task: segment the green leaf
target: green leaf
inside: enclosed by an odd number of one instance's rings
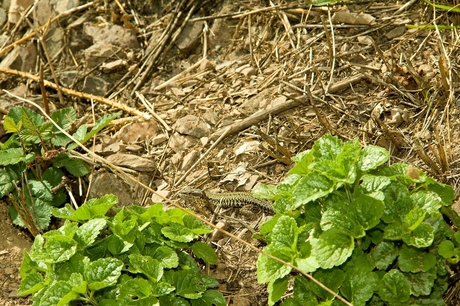
[[[321,270],[316,271],[318,272],[313,273],[313,277],[325,286],[335,292],[338,292],[338,290],[341,286],[345,278],[345,273],[341,270],[337,268],[331,268],[333,269]],[[310,287],[312,293],[319,297],[323,301],[332,299],[333,298],[332,294],[328,292],[321,287],[315,283],[311,282],[309,287]]]
[[[345,234],[338,230],[334,229],[331,229],[324,232],[320,235],[318,239],[311,239],[312,249],[312,256],[315,257],[321,268],[328,269],[341,264],[347,260],[351,255],[353,251],[354,247],[354,242],[353,238]]]
[[[422,248],[431,246],[433,242],[434,238],[434,229],[430,224],[424,222],[424,223],[420,224],[408,237],[407,235],[403,237],[404,242],[408,244],[409,245],[414,246],[418,248]]]
[[[142,301],[146,302],[145,299],[149,298],[152,293],[151,287],[148,281],[144,279],[137,278],[135,279],[131,279],[127,281],[122,283],[120,287],[120,298],[119,302],[124,303],[128,305],[142,305]],[[148,301],[152,304],[146,304],[149,305],[154,305],[155,301]]]
[[[290,248],[294,250],[296,248],[297,242],[298,230],[295,219],[291,217],[285,216],[281,216],[278,220],[273,229],[271,237],[272,245],[282,248]]]
[[[209,277],[195,273],[190,270],[184,270],[176,271],[170,270],[165,272],[164,279],[171,284],[176,288],[176,294],[182,297],[189,299],[197,299],[201,297],[203,293],[207,288],[211,288],[217,286],[218,282]]]
[[[80,143],[81,142],[83,144],[90,139],[106,126],[113,120],[122,114],[119,112],[117,113],[108,114],[98,120],[96,124]]]
[[[60,127],[64,130],[67,131],[71,129],[72,125],[72,124],[76,119],[77,117],[76,112],[73,108],[67,107],[69,108],[64,108],[54,111],[51,115],[52,120]],[[54,127],[53,130],[57,134],[61,133],[58,129]]]
[[[309,169],[309,165],[313,162],[314,156],[313,158],[313,153],[310,149],[305,151],[301,152],[291,159],[296,163],[294,167],[289,170],[288,174],[295,174],[302,175],[302,176],[307,174],[312,171]]]
[[[77,246],[77,242],[61,234],[62,235],[56,235],[46,240],[40,235],[36,236],[33,244],[30,251],[30,257],[33,261],[37,262],[52,263],[56,263],[66,261],[70,259],[76,252]]]
[[[430,191],[418,190],[418,191],[410,195],[411,199],[415,205],[417,207],[424,210],[425,211],[429,214],[440,211],[438,210],[443,206],[441,198],[435,193]]]
[[[391,154],[385,149],[381,147],[373,146],[367,146],[362,149],[360,153],[357,161],[358,167],[360,171],[365,172],[375,169],[379,166],[387,162]]]
[[[212,230],[198,219],[178,209],[174,209],[184,215],[183,216],[182,219],[184,226],[191,230],[194,234],[199,235],[210,233],[212,232]],[[168,212],[170,211],[172,210],[168,210]]]
[[[160,263],[161,261],[162,266],[167,269],[170,269],[178,267],[179,261],[178,255],[177,254],[171,247],[165,246],[156,247],[151,245],[147,245],[144,249],[143,254],[145,255],[152,256],[150,257],[157,259]]]
[[[4,165],[3,166],[15,164],[29,160],[30,155],[25,157],[22,148],[11,148],[3,151],[0,151],[0,165]]]
[[[22,276],[22,278],[20,286],[18,290],[18,295],[20,296],[24,296],[35,293],[41,289],[44,288],[44,281],[40,274],[39,273],[35,273],[33,274],[29,274],[25,276]]]
[[[289,278],[285,277],[280,279],[275,279],[275,280],[268,283],[268,285],[267,289],[269,293],[268,302],[269,305],[273,305],[278,301],[279,301],[284,294],[285,294],[288,284]]]
[[[85,137],[86,136],[87,128],[86,124],[82,124],[72,136],[81,143]],[[70,143],[67,149],[70,150],[72,150],[79,146],[78,145],[77,143]]]
[[[170,223],[170,225],[161,228],[161,233],[168,238],[174,241],[183,242],[190,242],[199,237],[195,234],[189,229],[180,224],[174,223]]]
[[[100,218],[104,217],[111,207],[117,204],[118,200],[116,196],[112,194],[108,194],[96,199],[91,199],[82,205],[75,211],[71,206],[67,204],[64,208],[58,209],[53,208],[52,212],[55,217],[67,219],[73,221],[84,221],[89,220],[95,218]]]
[[[398,270],[391,270],[383,276],[379,290],[379,294],[382,299],[387,302],[399,303],[408,301],[410,296],[410,287],[409,283],[402,273]]]
[[[452,242],[448,240],[445,240],[441,242],[438,248],[438,254],[442,256],[444,257],[442,258],[450,258],[458,254],[459,253]]]
[[[406,186],[399,182],[393,182],[386,187],[383,191],[385,195],[384,201],[385,205],[384,213],[382,217],[382,220],[387,223],[392,223],[397,221],[402,222],[404,218],[415,206],[412,201],[409,194],[408,190]]]
[[[102,258],[90,263],[85,271],[84,277],[88,284],[88,289],[95,291],[108,287],[115,284],[120,276],[121,275],[121,271],[124,265],[123,262],[115,258]]]
[[[259,254],[257,262],[257,278],[259,283],[267,283],[273,280],[281,278],[289,274],[292,268],[263,254]],[[286,262],[292,262],[295,255],[291,248],[282,248],[272,245],[268,245],[264,250],[264,252],[271,255],[281,259]]]
[[[404,274],[410,285],[412,295],[417,296],[426,295],[424,296],[430,295],[434,286],[434,283],[437,276],[436,272],[432,269],[426,272],[414,273],[404,273]]]
[[[398,249],[393,242],[386,241],[382,241],[372,250],[370,254],[371,258],[374,263],[376,268],[380,270],[386,270],[394,261],[399,254],[399,250]]]
[[[71,158],[69,153],[63,153],[53,158],[53,165],[59,168],[63,167],[70,173],[75,176],[79,177],[83,176],[87,174],[91,171],[87,164],[82,160],[75,158]]]
[[[202,242],[195,242],[192,246],[192,250],[195,256],[205,261],[206,263],[214,265],[218,263],[218,257],[214,249],[207,244]]]
[[[20,178],[19,174],[9,167],[4,167],[6,168],[0,168],[0,198],[4,197],[5,196],[15,189],[15,185],[12,183],[16,181]]]
[[[374,291],[378,291],[379,287],[380,280],[376,272],[366,271],[368,272],[352,273],[347,273],[346,278],[341,286],[340,291],[352,304],[356,306],[361,305],[366,305],[366,302],[371,299],[374,294]]]
[[[435,192],[438,196],[440,196],[445,207],[446,206],[450,206],[455,198],[456,197],[455,192],[452,187],[452,186],[444,184],[439,183],[434,180],[428,177],[426,181],[427,185],[427,190]]]
[[[138,254],[130,254],[129,256],[130,268],[130,272],[135,273],[143,273],[151,282],[156,283],[162,278],[163,274],[163,268],[161,264],[158,260],[153,258],[149,256],[145,256]]]
[[[78,294],[72,291],[72,286],[66,281],[56,281],[51,283],[49,287],[45,288],[43,292],[39,296],[34,296],[34,306],[36,301],[38,305],[43,306],[51,306],[64,305],[68,305],[70,301],[74,300],[78,298]],[[36,298],[40,298],[37,300]]]
[[[22,121],[19,121],[17,124],[12,117],[8,116],[4,118],[4,125],[3,123],[4,128],[7,133],[19,133],[22,127]]]
[[[425,251],[403,245],[398,259],[398,264],[401,270],[405,272],[412,272],[414,273],[422,271],[425,272],[433,268],[436,264],[436,256],[430,253],[426,253]]]
[[[34,196],[44,201],[48,201],[49,202],[53,200],[53,194],[51,191],[51,185],[46,181],[32,180],[28,181],[29,185],[29,189]]]
[[[192,306],[223,306],[227,305],[224,296],[219,291],[215,290],[206,290],[208,291],[204,292],[201,298],[196,300],[191,300],[191,302]]]
[[[78,244],[80,249],[84,249],[88,247],[94,243],[97,237],[100,233],[105,227],[107,223],[105,219],[101,218],[96,218],[90,220],[79,227],[76,232],[75,239]]]
[[[426,210],[419,208],[414,208],[416,209],[412,209],[404,218],[404,221],[405,225],[408,229],[412,231],[416,229],[423,221],[425,218],[426,214]]]
[[[335,188],[335,184],[329,179],[325,176],[312,172],[303,177],[294,188],[292,195],[294,201],[293,205],[295,205],[288,210],[298,209],[302,205],[306,204],[315,200],[326,196],[332,192]]]

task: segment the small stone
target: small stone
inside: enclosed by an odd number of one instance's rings
[[[188,115],[182,118],[181,118],[176,121],[175,126],[176,131],[182,134],[186,135],[190,135],[199,138],[207,136],[211,133],[208,125],[202,120],[196,116],[192,115]]]

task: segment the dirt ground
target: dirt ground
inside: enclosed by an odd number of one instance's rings
[[[459,36],[456,28],[444,29],[440,26],[457,25],[458,14],[435,9],[424,1],[348,1],[328,6],[311,6],[302,1],[176,1],[119,1],[80,2],[81,7],[54,20],[64,41],[50,58],[39,48],[33,52],[41,63],[52,109],[71,106],[78,112],[79,124],[93,124],[92,113],[97,118],[108,113],[123,110],[123,115],[98,135],[93,150],[104,157],[126,152],[155,162],[155,170],[145,172],[136,168],[130,172],[169,200],[176,201],[175,192],[187,187],[218,191],[250,190],[258,183],[275,184],[284,178],[291,165],[290,157],[311,147],[315,140],[328,132],[346,140],[358,138],[362,145],[374,144],[387,148],[391,153],[391,162],[410,162],[438,180],[451,185],[458,191],[460,161],[459,138]],[[255,265],[257,253],[234,239],[216,234],[209,238],[219,255],[220,263],[209,272],[220,281],[229,305],[267,305],[267,294],[264,286],[257,283]],[[40,87],[36,83],[38,62],[29,63],[31,51],[38,44],[36,35],[17,43],[36,21],[31,13],[27,22],[17,21],[21,26],[6,22],[1,28],[8,39],[0,45],[0,87],[41,103]],[[32,300],[16,297],[22,251],[30,247],[31,239],[8,220],[6,204],[0,202],[0,305],[30,305]],[[252,219],[235,212],[228,211],[219,213],[215,223],[256,246],[263,246],[251,237],[249,228],[257,228],[268,216]],[[157,195],[141,192],[129,193],[129,188],[120,194],[124,201],[146,205],[161,200]],[[115,176],[96,188],[99,193],[121,192]],[[4,113],[19,102],[4,92],[0,94],[0,109]],[[60,101],[53,74],[58,76],[62,87],[71,87],[74,92],[61,89],[64,99]],[[18,49],[28,57],[13,58],[10,65],[5,64],[5,57]],[[117,32],[93,34],[94,28],[108,28],[118,25]],[[111,47],[96,45],[112,36]],[[95,165],[92,177],[97,178],[100,167]],[[85,191],[89,183],[88,179],[80,183]],[[455,297],[448,305],[458,305]],[[144,123],[145,113],[152,119]]]

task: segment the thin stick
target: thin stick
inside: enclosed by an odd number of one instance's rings
[[[62,92],[68,95],[89,100],[93,99],[95,101],[117,108],[126,112],[134,115],[139,116],[145,120],[149,120],[152,116],[150,114],[144,113],[136,109],[123,104],[118,103],[106,98],[90,94],[88,94],[69,89],[61,86]],[[39,77],[32,74],[12,69],[4,68],[0,68],[0,72],[15,75],[32,80],[39,83]],[[44,85],[52,88],[57,89],[57,85],[47,80],[43,80]]]

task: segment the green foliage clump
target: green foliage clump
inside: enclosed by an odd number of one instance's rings
[[[61,206],[66,200],[65,189],[52,190],[61,183],[64,176],[72,175],[78,177],[88,174],[90,170],[86,163],[79,159],[71,156],[69,151],[78,147],[75,143],[54,125],[32,110],[22,107],[11,108],[4,120],[4,129],[11,135],[5,143],[0,143],[0,198],[11,194],[10,201],[15,205],[10,205],[10,212],[14,224],[24,227],[28,227],[34,235],[39,232],[48,228],[51,216],[51,208]],[[82,144],[90,139],[98,132],[119,115],[118,113],[102,117],[88,133],[86,124],[81,126],[71,135]],[[71,131],[76,119],[75,109],[65,108],[54,112],[51,117],[61,129],[67,132]]]
[[[116,305],[208,305],[225,306],[225,300],[220,292],[210,289],[218,286],[218,281],[208,276],[200,274],[198,266],[194,258],[185,251],[190,251],[198,258],[209,264],[217,264],[217,255],[211,247],[201,242],[192,242],[201,235],[212,231],[194,217],[179,209],[163,210],[162,204],[156,204],[148,208],[133,206],[126,207],[118,211],[114,217],[106,217],[106,212],[118,201],[114,195],[107,195],[99,199],[90,200],[75,211],[68,205],[60,209],[52,208],[53,215],[66,220],[62,227],[37,236],[29,253],[25,252],[20,271],[22,280],[18,293],[22,295],[33,294],[33,305],[66,305],[72,302],[78,302],[85,305],[111,306]]]
[[[383,148],[372,146],[362,148],[357,141],[343,142],[336,137],[327,135],[319,139],[310,150],[298,154],[294,159],[296,163],[283,182],[276,186],[261,185],[254,192],[257,197],[273,200],[276,215],[260,228],[268,243],[263,252],[277,257],[308,273],[338,294],[344,297],[354,305],[444,305],[442,296],[447,287],[447,272],[446,263],[456,263],[460,257],[460,235],[454,233],[445,221],[441,212],[447,212],[454,198],[454,192],[451,187],[437,182],[415,167],[405,164],[385,165],[389,158],[389,153]],[[294,272],[291,268],[261,253],[257,263],[257,274],[259,282],[268,284],[270,306],[282,298],[291,282],[294,293],[280,305],[343,305],[345,304],[304,276]]]

